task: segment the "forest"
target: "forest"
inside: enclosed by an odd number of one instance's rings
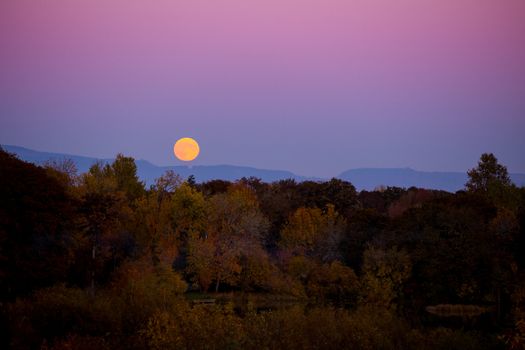
[[[505,168],[493,154],[483,154],[469,173],[465,189],[454,193],[427,189],[382,187],[359,193],[351,183],[336,179],[322,182],[285,180],[267,184],[254,177],[233,182],[216,180],[200,183],[168,171],[147,189],[137,176],[134,159],[120,154],[112,163],[95,163],[88,172],[79,175],[72,160],[48,161],[43,167],[24,162],[0,149],[0,349],[461,349],[525,349],[525,188],[513,185]]]

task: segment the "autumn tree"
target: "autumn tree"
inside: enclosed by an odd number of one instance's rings
[[[160,177],[145,195],[135,201],[135,208],[134,212],[135,226],[133,230],[138,250],[141,254],[150,254],[150,257],[155,264],[162,261],[166,264],[171,265],[178,252],[177,245],[177,238],[173,226],[171,196],[171,192],[177,189],[181,184],[181,180],[179,176],[172,171],[167,171],[164,175]]]
[[[191,246],[196,247],[203,246],[202,251],[209,251],[207,256],[193,248],[188,257],[188,269],[194,273],[198,270],[207,273],[209,272],[196,267],[206,265],[210,262],[216,292],[222,282],[232,285],[238,284],[243,268],[247,268],[248,259],[242,258],[252,255],[255,250],[262,251],[262,242],[267,231],[268,225],[267,219],[261,213],[256,195],[251,189],[240,183],[231,186],[226,193],[218,194],[210,198],[210,206],[207,215],[207,229],[205,234],[199,236],[193,235],[191,240],[200,240],[201,242],[196,241],[190,242]]]
[[[55,159],[49,160],[44,163],[44,167],[49,170],[51,175],[57,177],[61,182],[65,183],[68,187],[72,187],[77,185],[79,180],[78,171],[77,167],[75,163],[72,159],[68,158],[64,158],[62,159]]]
[[[341,213],[345,213],[349,209],[359,207],[359,203],[357,199],[357,193],[355,187],[349,182],[334,178],[326,182],[322,183],[322,198],[326,201],[319,206],[323,207],[329,204],[333,204],[336,210]]]
[[[264,192],[258,194],[261,210],[270,222],[269,234],[265,243],[268,248],[273,251],[277,250],[277,247],[282,227],[291,214],[301,206],[301,203],[297,189],[297,182],[291,178],[286,180],[280,180],[269,185]]]
[[[74,255],[70,238],[74,232],[77,218],[76,209],[79,203],[70,196],[66,184],[43,168],[22,161],[0,149],[0,305],[7,299],[23,295],[39,287],[47,286],[66,279]]]
[[[311,252],[315,247],[316,242],[320,239],[320,230],[322,226],[322,211],[318,208],[305,208],[303,207],[294,212],[281,232],[280,244],[281,248],[288,249],[303,255]]]
[[[119,155],[113,164],[96,163],[82,176],[80,189],[81,197],[80,213],[81,218],[78,224],[84,237],[78,237],[77,242],[83,242],[84,258],[77,262],[77,269],[85,269],[85,265],[90,266],[90,283],[93,291],[97,280],[104,280],[108,278],[112,269],[130,253],[130,246],[129,242],[132,238],[131,232],[134,227],[133,222],[132,200],[143,190],[141,183],[137,181],[136,170],[133,160]]]
[[[119,154],[111,165],[111,169],[117,185],[117,189],[124,192],[129,200],[133,200],[138,198],[144,194],[144,184],[139,179],[137,173],[137,167],[133,158]]]
[[[365,251],[362,272],[363,300],[368,304],[372,304],[388,308],[395,308],[395,301],[402,296],[403,285],[411,275],[412,265],[408,253],[395,247],[386,249],[371,246]]]
[[[361,269],[363,254],[367,247],[368,242],[378,237],[385,228],[388,223],[389,218],[385,215],[380,213],[375,209],[360,209],[352,212],[350,216],[347,220],[348,222],[344,237],[343,238],[341,244],[341,252],[345,264],[355,269],[356,271]]]
[[[434,191],[423,189],[411,188],[396,201],[392,203],[388,209],[388,215],[391,217],[398,217],[411,208],[420,207],[426,202],[430,200],[438,195],[438,191]]]
[[[204,233],[206,225],[207,213],[206,202],[202,193],[193,188],[190,184],[183,182],[174,192],[171,199],[171,211],[173,226],[182,244],[185,244],[188,236],[192,233]]]
[[[183,181],[180,175],[176,173],[172,170],[167,170],[162,176],[156,179],[155,183],[152,187],[152,191],[153,190],[164,196],[175,191],[183,182]]]
[[[187,258],[183,265],[187,265],[185,271],[191,281],[198,286],[201,291],[206,292],[210,286],[217,273],[215,262],[215,254],[216,246],[215,237],[202,236],[197,233],[193,232],[188,236],[187,251],[186,249]]]
[[[334,261],[330,263],[319,264],[313,269],[311,270],[306,283],[306,291],[308,296],[320,299],[330,300],[340,302],[353,302],[357,295],[357,291],[359,290],[359,281],[356,275],[352,269],[342,264],[338,261]]]
[[[173,192],[170,203],[170,212],[172,225],[178,244],[179,250],[179,254],[174,264],[176,269],[181,270],[187,269],[186,271],[194,279],[201,274],[212,273],[203,271],[200,259],[208,251],[205,249],[201,251],[200,248],[194,248],[200,244],[198,240],[205,235],[207,220],[207,203],[203,195],[188,183],[184,182]],[[193,269],[188,269],[187,268],[188,258],[193,253]]]
[[[466,185],[467,190],[474,192],[478,191],[487,192],[494,188],[506,187],[511,185],[511,181],[506,167],[498,163],[497,158],[491,153],[483,153],[481,156],[477,167],[469,170],[468,172],[469,180]]]
[[[294,254],[299,254],[314,257],[324,262],[332,261],[340,257],[339,252],[339,247],[346,225],[346,221],[335,210],[334,205],[327,205],[324,212],[318,208],[300,208],[292,214],[281,232],[280,247]]]
[[[225,193],[229,187],[232,183],[228,181],[224,180],[217,179],[213,180],[212,180],[198,184],[195,185],[204,195],[210,197],[216,194],[223,193]]]

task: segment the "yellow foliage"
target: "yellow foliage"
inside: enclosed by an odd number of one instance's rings
[[[411,264],[409,256],[405,251],[392,248],[385,250],[371,246],[364,252],[363,275],[362,279],[363,291],[363,301],[367,303],[389,308],[394,307],[393,301],[397,298],[401,296],[402,286],[405,281],[410,277],[411,271]]]
[[[290,217],[281,232],[280,247],[293,253],[293,254],[314,255],[324,261],[331,261],[338,257],[338,245],[347,222],[336,212],[334,205],[327,205],[325,212],[318,208],[308,208],[302,207],[296,210]]]

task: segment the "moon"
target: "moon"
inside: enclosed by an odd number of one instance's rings
[[[197,142],[192,138],[187,137],[179,139],[175,144],[174,147],[174,153],[177,158],[182,161],[192,161],[198,156],[200,152],[200,148]]]

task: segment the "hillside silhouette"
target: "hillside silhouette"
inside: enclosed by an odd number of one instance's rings
[[[420,171],[409,168],[360,168],[345,171],[338,175],[334,174],[334,177],[350,182],[359,190],[372,190],[379,186],[402,187],[407,188],[414,187],[441,190],[454,192],[462,189],[468,179],[467,174],[459,172],[436,172]],[[193,175],[198,182],[217,180],[235,181],[244,178],[255,177],[267,182],[271,182],[288,179],[299,181],[321,181],[327,179],[298,175],[288,171],[260,169],[251,167],[230,165],[186,166],[157,166],[146,160],[136,160],[137,174],[148,186],[154,184],[155,180],[168,170],[173,170],[184,178]],[[17,155],[21,159],[38,165],[42,165],[51,160],[71,159],[81,173],[89,170],[90,166],[99,161],[110,164],[114,159],[100,159],[60,153],[41,152],[22,147],[9,145],[1,145],[4,149]],[[519,186],[525,186],[525,174],[510,174],[511,179]]]

